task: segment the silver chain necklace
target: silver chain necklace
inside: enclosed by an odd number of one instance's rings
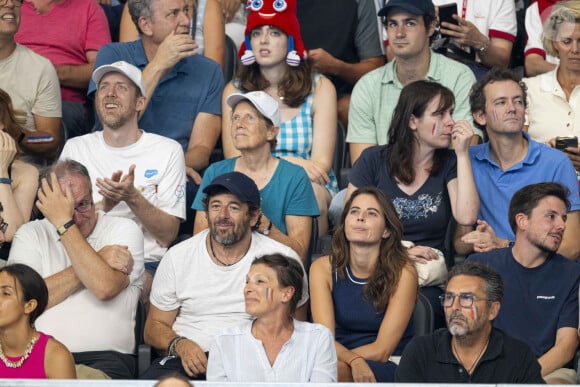
[[[39,338],[39,334],[33,334],[33,338],[29,343],[22,357],[18,361],[14,362],[10,361],[5,355],[3,351],[1,343],[0,344],[0,358],[8,368],[17,368],[21,367],[24,362],[30,355],[36,343]]]

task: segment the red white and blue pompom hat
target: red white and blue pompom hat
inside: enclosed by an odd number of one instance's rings
[[[250,39],[250,32],[257,27],[264,25],[269,25],[277,27],[285,33],[288,37],[288,53],[286,59],[287,64],[294,67],[299,65],[300,61],[307,57],[307,52],[305,48],[301,37],[299,24],[296,15],[296,0],[248,0],[246,8],[250,11],[248,17],[245,32],[245,40],[242,44],[238,54],[243,65],[249,66],[255,62],[255,56],[252,50]]]

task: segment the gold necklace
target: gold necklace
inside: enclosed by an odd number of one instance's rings
[[[485,344],[482,348],[474,362],[473,362],[469,368],[466,368],[464,363],[460,356],[459,355],[457,349],[456,349],[454,341],[452,339],[452,348],[455,355],[459,361],[464,367],[469,375],[471,375],[472,370],[474,369],[478,362],[481,358],[487,347],[489,343],[489,337]]]
[[[0,358],[8,368],[17,368],[21,367],[24,362],[30,355],[38,339],[39,339],[39,335],[33,333],[33,337],[26,348],[24,353],[22,357],[18,361],[14,362],[10,361],[5,355],[2,348],[1,341],[0,344]]]

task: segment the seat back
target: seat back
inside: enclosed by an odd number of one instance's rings
[[[419,336],[431,334],[434,330],[434,312],[432,307],[427,298],[423,294],[419,293],[417,299],[413,314],[413,318],[415,331],[415,336]]]
[[[333,170],[337,178],[338,182],[339,188],[345,188],[348,183],[343,182],[342,179],[343,175],[342,171],[350,166],[349,162],[348,151],[348,147],[346,143],[346,130],[339,120],[337,123],[337,132],[335,150],[333,161]]]
[[[229,83],[233,78],[239,66],[239,59],[237,53],[237,48],[232,38],[227,35],[225,36],[224,59],[224,65],[223,72],[224,80],[225,84]]]

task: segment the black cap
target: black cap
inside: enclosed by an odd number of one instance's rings
[[[435,9],[433,4],[431,0],[387,0],[387,2],[383,8],[377,13],[379,17],[387,16],[388,12],[393,8],[400,8],[412,14],[421,16],[426,15],[435,16]]]
[[[238,172],[230,172],[217,177],[207,186],[203,189],[203,193],[208,194],[216,188],[223,187],[233,195],[243,202],[248,202],[253,204],[257,207],[260,207],[260,193],[254,181],[242,173]]]

